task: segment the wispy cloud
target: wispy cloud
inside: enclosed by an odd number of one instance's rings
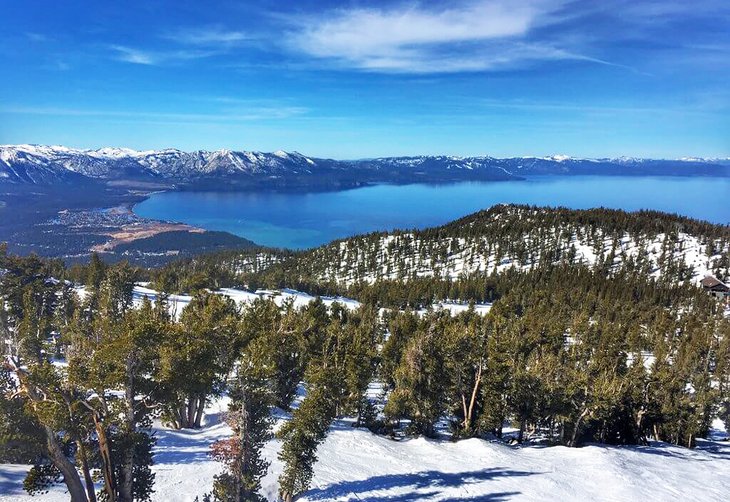
[[[428,7],[410,4],[384,9],[339,9],[315,16],[289,19],[294,29],[289,34],[289,48],[338,65],[372,71],[412,73],[442,73],[491,70],[519,66],[533,61],[572,59],[604,64],[611,63],[547,42],[534,43],[527,36],[533,28],[560,20],[557,10],[565,4],[565,0],[478,0],[445,7]]]
[[[26,32],[25,35],[27,39],[33,42],[46,42],[50,41],[50,38],[46,35],[41,33],[31,32]]]
[[[168,41],[168,47],[149,49],[117,44],[109,45],[115,59],[125,62],[143,65],[160,65],[193,60],[206,58],[227,53],[242,42],[253,39],[242,31],[227,30],[220,27],[208,27],[206,28],[195,28],[179,29],[162,34],[159,39]]]
[[[310,110],[305,107],[283,105],[285,106],[250,106],[227,110],[220,113],[186,113],[104,110],[73,108],[25,106],[8,106],[0,108],[0,113],[30,115],[119,118],[132,119],[139,121],[181,121],[193,123],[231,123],[270,120],[288,119],[307,115]]]
[[[216,51],[191,49],[155,50],[140,49],[121,45],[110,45],[109,47],[113,52],[114,58],[124,62],[143,65],[156,65],[205,58],[215,55]]]
[[[62,60],[56,60],[51,67],[52,68],[56,70],[63,71],[67,71],[71,69],[71,65],[66,62]]]
[[[124,46],[116,45],[111,45],[109,48],[116,53],[116,59],[126,62],[145,65],[156,65],[157,59],[151,52]]]
[[[184,45],[207,46],[234,45],[252,39],[250,35],[242,31],[230,30],[217,26],[214,27],[196,28],[190,28],[180,29],[164,34],[162,38]]]

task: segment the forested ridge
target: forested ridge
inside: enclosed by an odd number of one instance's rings
[[[629,212],[606,209],[577,210],[514,205],[497,205],[442,226],[423,230],[378,232],[336,241],[311,250],[296,252],[268,249],[229,251],[182,260],[161,268],[153,274],[161,289],[168,291],[185,291],[205,276],[209,287],[246,284],[252,287],[294,287],[317,293],[356,295],[364,290],[383,290],[383,284],[409,283],[408,289],[439,293],[455,289],[462,292],[456,296],[449,294],[440,297],[477,301],[490,299],[485,296],[489,276],[496,277],[510,270],[525,271],[551,264],[582,264],[608,275],[625,272],[659,280],[696,283],[708,273],[727,278],[730,267],[730,227],[654,211]]]
[[[513,439],[576,447],[587,443],[644,444],[653,439],[692,448],[718,417],[730,426],[730,322],[725,303],[700,289],[675,253],[692,239],[721,274],[727,267],[728,228],[652,212],[541,210],[524,206],[499,206],[436,229],[362,236],[301,253],[262,250],[211,255],[152,270],[105,264],[95,256],[88,264],[66,267],[58,261],[12,256],[0,247],[0,329],[7,348],[0,380],[0,461],[33,463],[25,488],[36,493],[63,481],[73,501],[147,500],[154,489],[152,421],[156,419],[169,428],[198,428],[207,403],[224,395],[232,399],[226,419],[235,435],[212,446],[211,454],[222,466],[206,498],[223,501],[261,500],[261,478],[269,467],[261,447],[274,436],[272,409],[291,416],[275,434],[281,443],[279,497],[288,502],[309,489],[318,447],[338,417],[353,416],[355,425],[395,439],[420,435],[455,441],[465,438],[503,438],[506,426],[518,430]],[[362,279],[385,258],[407,255],[433,267],[484,241],[483,256],[514,252],[520,264],[461,273]],[[638,243],[666,236],[656,267],[618,262],[596,248],[596,261],[542,258],[580,232],[582,246],[629,238]],[[311,292],[349,292],[362,303],[355,309],[316,300],[302,307],[263,299],[239,305],[214,289],[241,286],[309,286]],[[186,291],[193,298],[179,315],[171,315],[164,295],[135,307],[131,299],[134,284],[149,279],[159,291]],[[471,309],[459,314],[428,308],[433,300],[492,301],[485,316]],[[340,280],[317,274],[344,267],[341,258],[357,254],[354,274]],[[374,381],[383,386],[382,407],[368,398],[367,388]],[[398,243],[379,252],[374,247],[384,240]],[[518,256],[527,241],[524,259]]]
[[[403,231],[388,233],[376,233],[335,242],[306,253],[297,260],[287,261],[270,271],[271,275],[281,274],[285,279],[310,278],[342,284],[374,281],[380,279],[407,279],[418,277],[458,278],[474,273],[493,273],[512,267],[528,269],[543,263],[582,263],[611,272],[622,269],[654,276],[665,274],[681,280],[687,280],[699,275],[701,266],[723,275],[727,272],[730,246],[730,230],[725,227],[652,212],[629,213],[615,210],[597,209],[582,211],[563,209],[548,209],[524,206],[496,206],[440,227],[418,231]]]

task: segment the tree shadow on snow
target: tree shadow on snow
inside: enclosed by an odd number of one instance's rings
[[[521,477],[540,474],[536,472],[520,471],[498,468],[480,470],[456,473],[449,473],[437,471],[426,471],[415,473],[383,475],[355,481],[342,481],[321,489],[314,489],[307,492],[306,497],[310,500],[330,500],[335,498],[350,497],[346,499],[361,502],[403,502],[415,500],[425,500],[439,496],[444,488],[463,487],[484,481],[502,477]],[[521,492],[503,492],[470,496],[465,488],[466,495],[462,497],[443,499],[449,502],[476,501],[505,501]],[[379,495],[367,496],[368,492],[377,491],[383,491],[407,488],[410,493],[398,495]],[[421,493],[416,490],[429,490]]]
[[[209,412],[205,412],[202,423],[204,428],[214,426],[224,422],[225,416],[227,412],[220,410],[222,411]]]
[[[657,441],[652,441],[647,445],[613,445],[594,443],[589,443],[582,446],[585,447],[591,447],[609,450],[615,449],[632,451],[637,453],[674,458],[690,462],[706,462],[716,460],[730,460],[730,444],[724,445],[720,443],[702,439],[697,439],[697,443],[695,449],[689,449],[685,447]]]
[[[28,495],[23,488],[23,481],[27,475],[27,470],[23,471],[19,470],[5,471],[2,465],[0,465],[0,496],[4,495],[8,496],[13,495]],[[28,465],[28,470],[30,469],[31,465]]]
[[[726,441],[717,441],[702,439],[697,439],[696,450],[705,452],[714,458],[726,460],[730,460],[730,442]]]
[[[206,461],[210,459],[209,454],[210,448],[217,438],[204,436],[200,430],[187,429],[175,430],[168,430],[165,429],[156,431],[157,444],[153,450],[153,461],[155,465],[170,464],[188,464],[202,462]]]
[[[626,448],[641,453],[680,459],[688,461],[704,462],[714,460],[730,460],[730,449],[724,448],[711,442],[698,439],[696,448],[692,449],[661,442],[652,442],[648,445],[644,446],[623,446],[620,448]],[[705,453],[706,457],[701,457],[699,452]]]
[[[439,499],[439,502],[473,502],[477,501],[482,502],[503,502],[508,500],[521,494],[521,492],[512,491],[514,492],[499,492],[488,494],[476,495],[473,497],[462,497]],[[409,499],[413,501],[413,498]]]

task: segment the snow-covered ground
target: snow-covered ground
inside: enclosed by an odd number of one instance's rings
[[[613,447],[594,445],[578,448],[510,445],[478,439],[460,441],[417,439],[394,440],[352,427],[350,420],[338,420],[332,427],[328,438],[320,448],[311,489],[299,500],[308,502],[319,501],[498,501],[507,500],[620,501],[631,500],[654,501],[677,500],[717,501],[726,500],[730,482],[730,443],[721,422],[715,420],[711,440],[701,440],[694,451],[657,442],[645,447]],[[212,402],[207,409],[203,429],[174,431],[155,424],[157,439],[153,470],[156,475],[154,501],[191,501],[212,489],[213,478],[223,467],[208,456],[211,443],[230,436],[231,430],[222,420],[228,401],[223,398]],[[0,502],[42,500],[57,501],[68,500],[62,484],[41,497],[32,498],[23,491],[22,481],[29,466],[0,464]],[[279,304],[292,299],[298,307],[308,303],[315,297],[293,290],[248,292],[243,290],[226,289],[218,291],[243,305],[261,297],[271,297]],[[264,495],[270,500],[277,500],[277,480],[283,467],[276,457],[280,447],[278,440],[270,440],[265,447],[265,454],[272,464],[262,483]],[[190,300],[189,296],[177,295],[169,297],[170,307],[177,316]],[[155,301],[158,293],[140,284],[135,289],[135,303],[146,296]],[[464,305],[445,302],[435,306],[456,313],[466,309]],[[359,305],[356,301],[342,298],[324,298],[326,304],[338,301],[352,309]],[[370,399],[377,401],[381,388],[373,384]],[[276,428],[289,416],[278,411]],[[486,313],[491,305],[480,305],[476,311]]]
[[[333,260],[321,250],[314,250],[315,258],[329,259],[318,272],[320,280],[351,284],[361,281],[372,283],[377,280],[407,278],[412,276],[456,279],[476,273],[496,274],[512,269],[527,271],[542,263],[578,263],[592,268],[606,260],[613,269],[617,269],[628,260],[645,262],[651,278],[660,278],[666,271],[665,256],[670,255],[675,263],[687,268],[691,277],[689,284],[696,284],[716,269],[720,269],[722,278],[727,275],[727,268],[722,265],[722,259],[729,251],[728,246],[719,240],[709,243],[702,237],[680,232],[676,235],[640,235],[627,232],[617,234],[579,226],[546,228],[537,224],[521,237],[525,252],[522,260],[519,253],[504,249],[486,233],[468,237],[423,238],[413,232],[399,232],[381,235],[376,242],[364,242],[357,237],[330,244],[328,248],[335,249],[340,260]],[[523,222],[541,211],[536,209],[511,208],[518,211]],[[449,250],[444,257],[434,257],[433,249]],[[368,263],[364,272],[359,272],[359,263]]]
[[[436,310],[448,310],[453,316],[465,312],[469,309],[470,305],[466,303],[458,303],[445,301],[436,303],[432,306]],[[477,314],[486,315],[492,307],[492,303],[485,303],[483,304],[474,304],[474,310]],[[418,312],[421,313],[425,313],[425,309]]]
[[[230,288],[223,288],[214,292],[233,299],[239,306],[251,303],[260,298],[271,299],[280,307],[286,302],[292,302],[296,308],[304,307],[317,298],[306,293],[286,288],[279,290],[258,290],[254,292]],[[133,300],[135,304],[140,304],[145,297],[154,302],[160,294],[156,291],[146,287],[144,283],[138,283],[135,287],[133,293]],[[169,295],[167,299],[172,313],[178,315],[185,306],[191,301],[192,297],[187,295]],[[324,296],[320,298],[329,307],[335,302],[339,303],[349,309],[355,309],[359,307],[360,303],[352,299],[341,297],[332,297]]]
[[[334,423],[327,439],[320,447],[312,487],[300,501],[452,501],[590,501],[717,501],[726,500],[730,483],[730,442],[703,440],[694,451],[657,442],[645,447],[612,447],[593,445],[580,448],[528,446],[519,447],[477,439],[456,442],[427,440],[422,438],[396,441],[351,427],[347,420]],[[190,501],[211,490],[213,477],[222,467],[206,455],[212,442],[230,435],[230,429],[220,421],[227,404],[223,398],[209,406],[204,427],[197,431],[172,431],[155,424],[158,441],[153,469],[156,474],[154,501]],[[67,500],[62,484],[41,497],[30,498],[21,487],[27,466],[0,465],[0,501]],[[277,487],[276,480],[283,467],[276,458],[279,442],[273,439],[266,445],[265,454],[273,462],[263,482],[263,493],[271,500],[276,500]],[[287,419],[286,414],[279,414],[279,422]],[[728,435],[718,431],[716,437]]]
[[[292,302],[295,308],[300,308],[307,305],[317,298],[307,293],[287,288],[279,290],[266,290],[260,289],[253,292],[245,290],[230,288],[222,288],[214,292],[232,299],[239,306],[244,306],[251,303],[260,298],[271,299],[278,305],[282,306],[287,302]],[[145,298],[154,303],[157,299],[160,293],[148,287],[148,283],[137,283],[133,290],[133,303],[136,307],[140,306]],[[182,311],[192,300],[192,296],[181,294],[171,294],[166,297],[171,316],[178,318]],[[444,301],[433,304],[434,310],[449,310],[453,316],[468,310],[470,304]],[[323,303],[329,307],[336,302],[348,309],[353,310],[358,308],[361,304],[356,300],[339,296],[335,297],[321,296]],[[474,309],[478,314],[485,315],[492,308],[490,303],[475,304]],[[85,287],[79,286],[74,289],[82,300],[87,294]],[[422,314],[427,311],[423,309],[418,312]]]
[[[279,290],[257,290],[253,292],[245,290],[229,288],[222,288],[214,292],[230,298],[239,306],[249,304],[260,298],[271,299],[279,306],[291,301],[297,309],[307,305],[317,298],[307,293],[286,288]],[[132,300],[134,306],[139,307],[146,298],[154,304],[161,293],[148,287],[148,283],[137,283],[134,288]],[[178,318],[183,310],[192,300],[192,296],[183,294],[169,294],[166,300],[172,317]],[[359,307],[360,303],[355,300],[343,297],[337,297],[321,296],[323,303],[329,307],[336,302],[351,310]],[[74,290],[81,299],[85,298],[87,294],[85,287],[79,286]],[[464,308],[469,308],[465,304]]]

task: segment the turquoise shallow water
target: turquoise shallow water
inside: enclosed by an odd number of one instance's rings
[[[606,207],[630,210],[653,209],[680,214],[717,223],[730,223],[730,178],[716,178],[571,176],[546,176],[511,182],[470,182],[441,185],[378,185],[344,191],[312,193],[233,192],[170,192],[156,194],[134,207],[134,212],[143,217],[182,222],[212,230],[223,230],[245,237],[263,245],[301,249],[316,246],[336,239],[370,231],[400,228],[423,228],[441,224],[498,203],[519,203],[576,208]]]

